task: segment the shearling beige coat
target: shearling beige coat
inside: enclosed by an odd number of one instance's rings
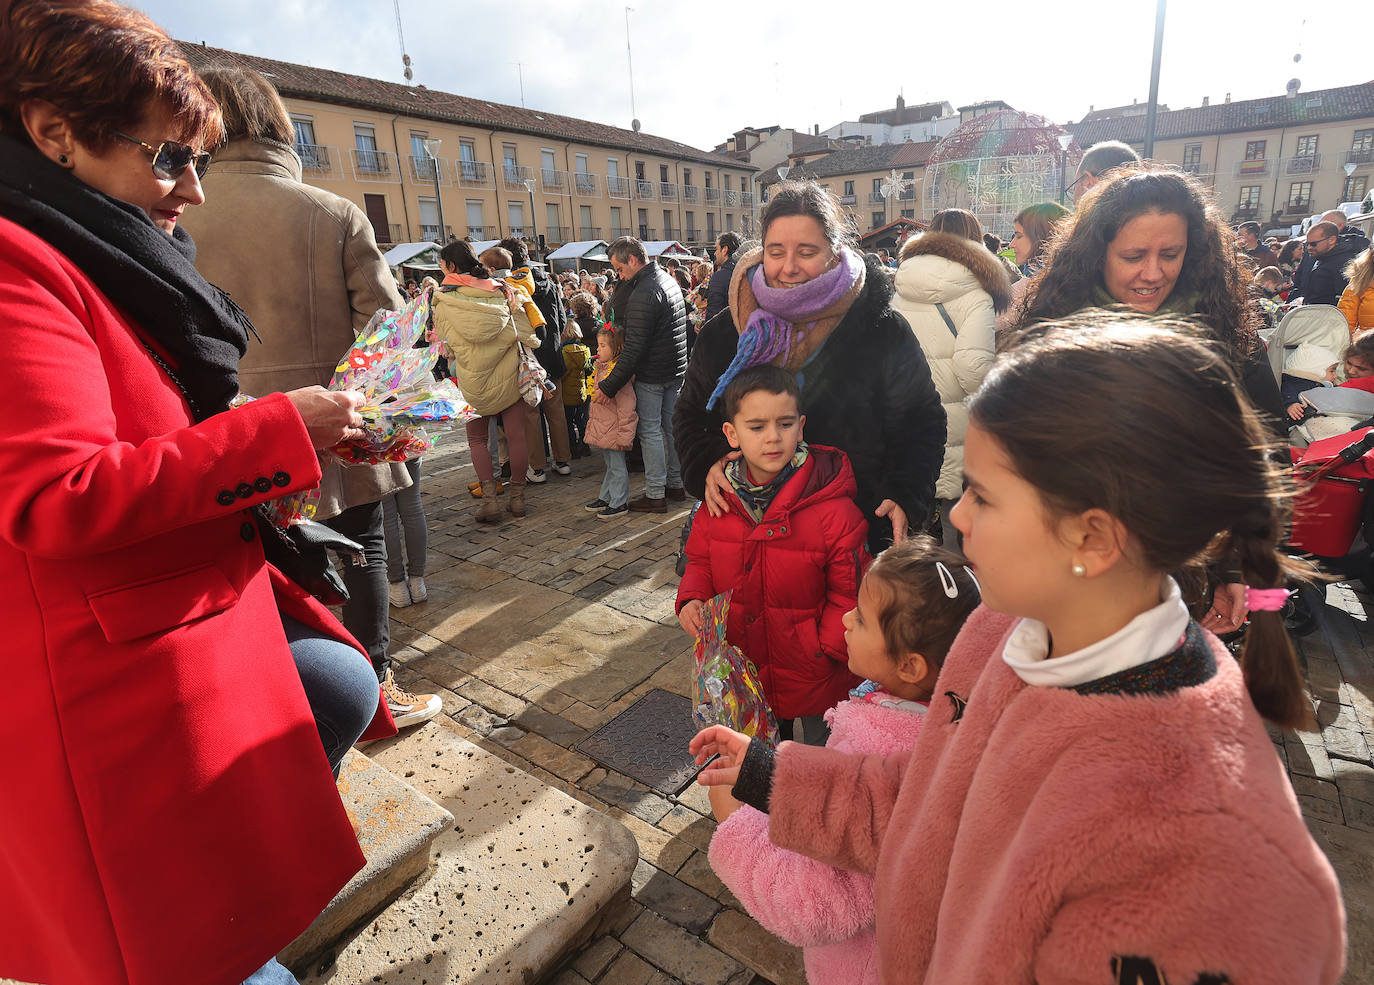
[[[182,222],[197,244],[197,267],[207,280],[226,290],[247,313],[263,341],[251,340],[239,369],[241,392],[255,396],[317,384],[327,385],[339,360],[378,308],[399,310],[403,304],[395,283],[377,247],[371,225],[361,209],[348,200],[301,182],[301,161],[288,146],[239,139],[220,149],[203,181],[206,203],[184,212]],[[325,467],[317,518],[327,519],[351,507],[374,502],[412,483],[403,465],[341,466]]]

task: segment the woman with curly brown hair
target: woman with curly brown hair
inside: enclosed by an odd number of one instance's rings
[[[1230,231],[1206,188],[1186,173],[1149,163],[1120,168],[1080,204],[1078,210],[1060,223],[1059,234],[1047,251],[1042,273],[1031,285],[1020,326],[1056,319],[1086,308],[1123,306],[1142,313],[1192,316],[1207,327],[1213,338],[1225,345],[1253,403],[1275,428],[1282,415],[1281,398],[1258,336],[1255,315],[1247,302],[1246,277],[1232,249]]]
[[[1247,279],[1232,245],[1233,237],[1209,192],[1187,173],[1148,162],[1118,168],[1079,203],[1076,212],[1062,220],[1046,254],[1042,273],[1031,282],[1019,327],[1055,320],[1084,309],[1124,307],[1141,313],[1190,317],[1203,325],[1214,340],[1222,344],[1232,366],[1264,423],[1276,436],[1284,436],[1282,399],[1257,330],[1257,311],[1247,303]],[[1243,593],[1223,575],[1201,624],[1218,634],[1236,631],[1245,619]]]

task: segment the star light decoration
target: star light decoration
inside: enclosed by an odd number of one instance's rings
[[[914,179],[907,179],[902,177],[897,170],[893,169],[885,180],[880,184],[880,193],[888,200],[900,197],[902,193],[913,187],[915,183]]]

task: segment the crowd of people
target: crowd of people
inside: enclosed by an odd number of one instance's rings
[[[1105,144],[1083,156],[1072,210],[1047,202],[1020,211],[1008,247],[963,209],[944,209],[890,258],[858,252],[837,199],[812,181],[773,186],[754,243],[723,233],[711,259],[652,258],[632,236],[608,244],[609,271],[549,275],[518,237],[479,253],[465,240],[443,246],[425,337],[478,416],[466,425],[476,523],[540,522],[538,500],[599,452],[602,484],[585,508],[602,521],[698,503],[686,532],[676,610],[684,633],[701,637],[708,605],[731,592],[726,635],[752,662],[781,744],[714,725],[692,742],[718,820],[709,860],[746,910],[805,951],[811,981],[1337,981],[1344,967],[1345,920],[1334,872],[1309,835],[1263,725],[1306,726],[1313,716],[1280,611],[1301,566],[1282,549],[1290,503],[1271,466],[1300,388],[1281,391],[1264,351],[1260,294],[1337,306],[1351,324],[1350,349],[1291,366],[1304,382],[1374,379],[1374,264],[1339,212],[1285,245],[1228,226],[1207,189],[1187,174]],[[363,433],[362,394],[325,388],[340,355],[377,313],[406,306],[358,207],[302,182],[289,117],[269,80],[237,67],[197,73],[149,18],[109,0],[8,0],[0,6],[0,299],[16,344],[0,369],[18,419],[0,438],[0,576],[12,605],[10,756],[0,821],[0,974],[30,981],[289,985],[295,978],[274,960],[364,862],[332,779],[351,745],[433,718],[440,699],[400,688],[389,663],[389,609],[426,602],[422,461],[343,467],[318,453]],[[317,521],[283,532],[261,509],[286,494],[318,487]],[[1218,638],[1248,625],[1238,659]],[[341,580],[330,580],[327,549],[346,560]]]

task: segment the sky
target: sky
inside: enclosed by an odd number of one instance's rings
[[[797,0],[786,3],[637,0],[628,16],[633,74],[632,106],[624,3],[578,0],[506,5],[399,0],[402,33],[415,71],[414,84],[515,105],[525,106],[626,127],[637,114],[645,131],[708,150],[742,127],[775,125],[811,130],[893,106],[900,91],[908,104],[942,100],[957,106],[995,98],[1060,123],[1080,119],[1090,109],[1148,101],[1156,4],[1150,0],[1034,0],[888,4],[856,0],[842,4]],[[1173,109],[1212,103],[1282,94],[1289,79],[1300,78],[1304,92],[1374,80],[1365,31],[1352,31],[1357,0],[1176,0],[1167,8],[1159,101]],[[236,51],[403,83],[395,0],[233,0],[205,5],[174,0],[133,0],[174,37]]]

